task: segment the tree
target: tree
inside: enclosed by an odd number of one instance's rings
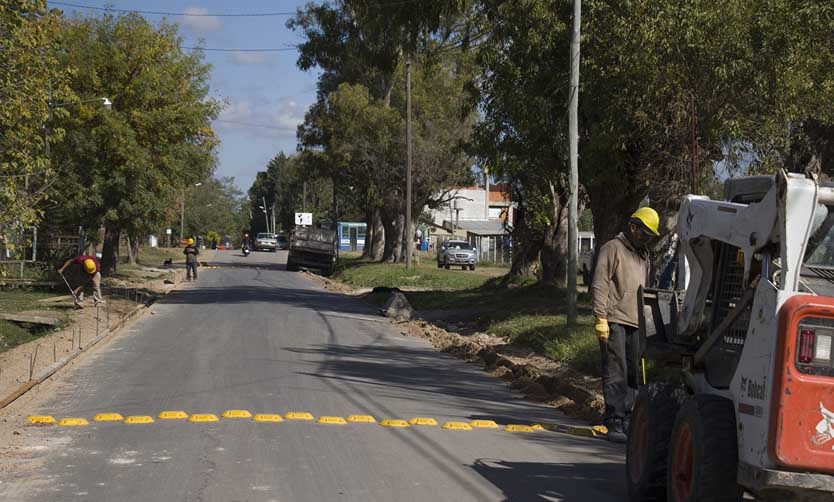
[[[48,158],[44,142],[44,126],[48,120],[50,99],[73,100],[74,96],[66,85],[69,70],[59,63],[56,56],[61,34],[58,11],[46,11],[45,0],[11,0],[0,3],[0,109],[0,232],[10,224],[27,225],[35,224],[39,219],[38,204],[48,196],[55,180],[56,170]],[[50,131],[51,141],[58,142],[63,132],[59,127]]]
[[[199,51],[184,53],[175,26],[164,22],[156,27],[137,14],[115,16],[107,14],[97,18],[74,19],[65,22],[65,50],[60,63],[74,69],[70,85],[81,98],[109,97],[113,103],[112,111],[103,110],[99,104],[79,104],[55,122],[66,130],[66,140],[54,151],[54,160],[64,173],[57,210],[93,230],[103,224],[105,231],[102,265],[106,273],[116,268],[120,236],[125,233],[132,243],[138,244],[139,238],[170,218],[171,212],[177,208],[182,189],[210,175],[215,165],[214,147],[217,143],[209,123],[219,112],[220,104],[208,96],[209,68]]]
[[[233,177],[212,178],[202,182],[201,186],[193,189],[186,201],[185,235],[204,235],[212,231],[222,236],[229,235],[237,239],[248,226],[248,214],[244,209],[245,200],[242,193],[235,184]]]

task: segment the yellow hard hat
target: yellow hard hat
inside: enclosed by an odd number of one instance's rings
[[[643,225],[652,235],[656,236],[660,235],[658,230],[660,221],[658,213],[653,209],[649,207],[641,207],[634,212],[631,216],[632,219],[639,220]]]
[[[89,274],[94,274],[97,270],[97,268],[94,260],[88,258],[83,261],[83,267],[85,271]]]
[[[187,241],[188,245],[192,245],[194,244],[194,240],[193,238],[189,238]]]

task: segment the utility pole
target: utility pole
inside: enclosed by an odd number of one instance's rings
[[[578,214],[578,108],[581,8],[581,0],[574,0],[574,10],[572,36],[570,52],[571,58],[569,115],[569,144],[570,166],[569,188],[570,194],[568,216],[568,247],[569,251],[568,268],[568,325],[575,325],[577,321],[578,230],[577,226]]]
[[[413,237],[411,216],[412,194],[412,147],[411,136],[412,134],[411,123],[411,63],[410,58],[406,62],[406,106],[407,110],[406,123],[407,163],[406,202],[406,225],[405,229],[406,251],[406,267],[410,269],[412,265]]]
[[[264,215],[265,213],[266,232],[270,234],[270,226],[268,212],[268,207],[265,201],[265,196],[262,196]]]
[[[303,195],[302,208],[302,212],[306,212],[307,192],[307,185],[306,181],[307,180],[303,181]]]
[[[275,216],[276,204],[274,200],[272,207],[272,233],[277,233],[276,230],[276,221]]]

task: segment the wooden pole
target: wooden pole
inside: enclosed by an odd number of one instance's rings
[[[574,0],[574,9],[572,37],[570,50],[571,58],[569,117],[569,148],[570,162],[568,224],[568,248],[569,252],[568,265],[568,325],[575,325],[577,321],[577,277],[578,251],[577,247],[578,239],[578,110],[581,9],[581,0]]]

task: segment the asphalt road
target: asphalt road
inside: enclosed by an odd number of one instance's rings
[[[302,275],[284,271],[285,253],[255,253],[245,259],[236,252],[217,253],[218,268],[201,268],[199,279],[152,306],[153,315],[145,315],[62,377],[65,382],[32,413],[91,418],[101,412],[154,416],[164,410],[220,414],[229,408],[276,414],[303,410],[317,416],[372,415],[377,419],[431,417],[439,422],[490,419],[502,424],[563,420],[557,412],[524,400],[475,366],[435,351],[426,341],[402,335],[395,325],[379,321],[374,312],[358,300],[327,292]],[[603,502],[625,500],[622,448],[597,439],[580,438],[552,432],[514,433],[493,429],[458,431],[426,426],[392,428],[366,423],[327,425],[301,421],[258,423],[244,419],[202,423],[158,419],[152,424],[94,422],[82,427],[27,428],[27,449],[33,458],[15,474],[0,480],[0,500],[25,501],[424,501],[555,500]]]

